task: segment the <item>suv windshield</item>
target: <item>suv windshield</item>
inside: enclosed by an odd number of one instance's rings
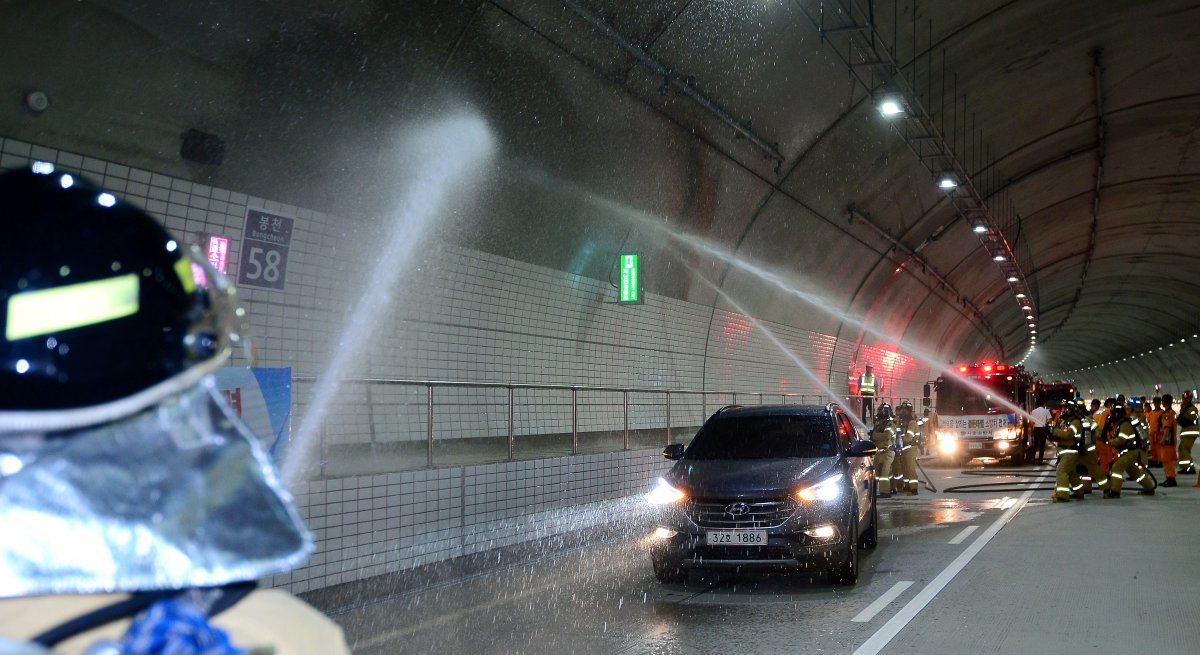
[[[714,419],[705,424],[695,438],[686,455],[689,459],[711,460],[827,457],[836,455],[838,451],[831,420],[826,416],[740,416]]]

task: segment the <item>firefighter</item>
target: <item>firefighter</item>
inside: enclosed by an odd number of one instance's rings
[[[1089,417],[1085,412],[1081,419],[1082,431],[1078,457],[1076,464],[1080,475],[1080,483],[1072,488],[1072,492],[1075,497],[1082,497],[1078,494],[1091,494],[1094,485],[1105,489],[1109,475],[1101,467],[1099,452],[1100,447],[1110,450],[1104,442],[1104,430],[1108,415],[1115,400],[1107,399],[1103,411],[1094,413]],[[1099,424],[1092,420],[1097,414],[1102,418]],[[1092,407],[1096,408],[1099,401],[1093,400]]]
[[[921,455],[925,456],[929,454],[929,447],[931,440],[931,436],[933,433],[933,422],[930,408],[927,407],[923,409],[922,419],[918,419],[918,425],[920,429],[920,445]]]
[[[1126,477],[1132,477],[1142,486],[1141,495],[1154,495],[1155,480],[1140,460],[1140,453],[1145,448],[1148,435],[1143,425],[1127,414],[1125,406],[1117,403],[1110,412],[1108,423],[1111,427],[1108,438],[1110,446],[1119,453],[1113,466],[1108,487],[1104,492],[1104,498],[1120,498],[1121,488]]]
[[[1161,417],[1161,434],[1159,440],[1159,453],[1164,471],[1164,479],[1160,486],[1167,487],[1177,487],[1176,474],[1176,436],[1177,416],[1173,406],[1173,397],[1169,394],[1163,394],[1162,398],[1163,410]]]
[[[874,400],[876,396],[881,390],[881,385],[873,372],[872,364],[867,363],[863,374],[859,376],[859,394],[861,398],[861,418],[865,424],[874,410]]]
[[[1134,427],[1143,433],[1142,447],[1138,451],[1138,461],[1143,467],[1148,468],[1149,464],[1150,430],[1147,418],[1147,411],[1149,407],[1149,398],[1131,398],[1127,404],[1128,414]]]
[[[896,436],[897,428],[892,419],[890,405],[883,403],[878,408],[870,436],[877,449],[873,462],[875,473],[878,483],[878,496],[883,497],[890,497],[892,492],[892,466],[895,456]]]
[[[1146,403],[1145,416],[1150,438],[1150,467],[1162,468],[1161,447],[1161,421],[1164,410],[1161,405],[1162,400],[1160,396],[1155,396],[1151,401]]]
[[[922,441],[922,434],[920,424],[914,417],[914,405],[908,401],[903,401],[898,408],[897,413],[898,440],[900,465],[899,466],[900,476],[893,476],[893,488],[898,492],[901,488],[909,495],[919,495],[919,479],[917,467],[917,459]],[[896,489],[895,482],[898,478],[903,486]]]
[[[1055,490],[1051,500],[1055,502],[1068,502],[1072,496],[1072,487],[1078,477],[1075,471],[1079,453],[1078,444],[1082,437],[1083,431],[1082,422],[1080,418],[1081,408],[1077,408],[1076,404],[1070,401],[1063,401],[1063,407],[1051,429],[1050,437],[1056,446],[1057,456]]]
[[[7,326],[0,348],[0,527],[0,652],[234,654],[249,652],[350,654],[340,627],[314,608],[279,590],[255,589],[256,581],[295,569],[313,549],[312,537],[265,451],[219,393],[212,373],[227,363],[241,338],[233,289],[215,270],[202,268],[203,257],[184,248],[150,215],[73,176],[16,171],[0,175],[0,223],[8,248],[0,272],[0,324]],[[14,652],[14,639],[30,645]]]
[[[1147,396],[1142,398],[1144,420],[1149,436],[1149,467],[1161,467],[1157,443],[1159,437],[1158,433],[1161,429],[1161,420],[1162,410],[1160,397],[1151,398]]]
[[[1099,467],[1106,474],[1111,470],[1111,466],[1116,457],[1116,453],[1107,445],[1105,436],[1108,432],[1107,417],[1116,402],[1113,398],[1109,398],[1104,401],[1103,408],[1097,411],[1098,401],[1093,399],[1092,406],[1092,423],[1093,433],[1097,438],[1093,440],[1093,451]]]
[[[1200,411],[1194,403],[1192,390],[1183,390],[1181,400],[1181,406],[1176,419],[1179,425],[1178,463],[1180,473],[1191,474],[1196,472],[1191,453],[1192,447],[1200,431]]]

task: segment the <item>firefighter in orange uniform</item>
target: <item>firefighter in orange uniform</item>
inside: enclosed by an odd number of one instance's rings
[[[1095,439],[1095,457],[1100,470],[1107,475],[1111,469],[1112,464],[1116,457],[1115,451],[1106,444],[1107,428],[1107,418],[1114,404],[1113,399],[1107,399],[1102,409],[1098,409],[1099,401],[1095,399],[1092,402],[1092,412],[1093,434],[1100,438]]]
[[[1173,397],[1169,394],[1162,394],[1163,413],[1161,417],[1160,455],[1164,471],[1164,479],[1160,486],[1165,487],[1177,487],[1175,463],[1177,458],[1176,451],[1176,432],[1177,424],[1176,413],[1173,407]]]
[[[1163,411],[1161,404],[1161,397],[1155,396],[1152,400],[1153,405],[1148,399],[1144,400],[1145,410],[1145,420],[1149,434],[1150,442],[1150,460],[1149,465],[1153,467],[1162,465],[1161,454],[1160,456],[1161,427]]]

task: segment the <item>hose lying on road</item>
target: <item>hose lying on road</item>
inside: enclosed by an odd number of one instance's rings
[[[1054,491],[1054,469],[974,469],[960,471],[960,475],[984,477],[1003,477],[1028,478],[1006,482],[994,482],[954,486],[946,488],[944,492],[979,493],[989,493],[1010,491],[1014,487],[1019,487],[1023,490]],[[1050,486],[1043,487],[1039,486],[1031,487],[1029,478],[1038,481],[1047,480],[1051,482]]]

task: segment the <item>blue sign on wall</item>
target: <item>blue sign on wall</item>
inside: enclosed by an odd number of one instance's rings
[[[291,368],[250,368],[228,367],[217,370],[215,374],[218,388],[224,394],[232,409],[257,436],[261,445],[270,452],[273,461],[280,464],[285,456],[290,433],[291,388]]]

